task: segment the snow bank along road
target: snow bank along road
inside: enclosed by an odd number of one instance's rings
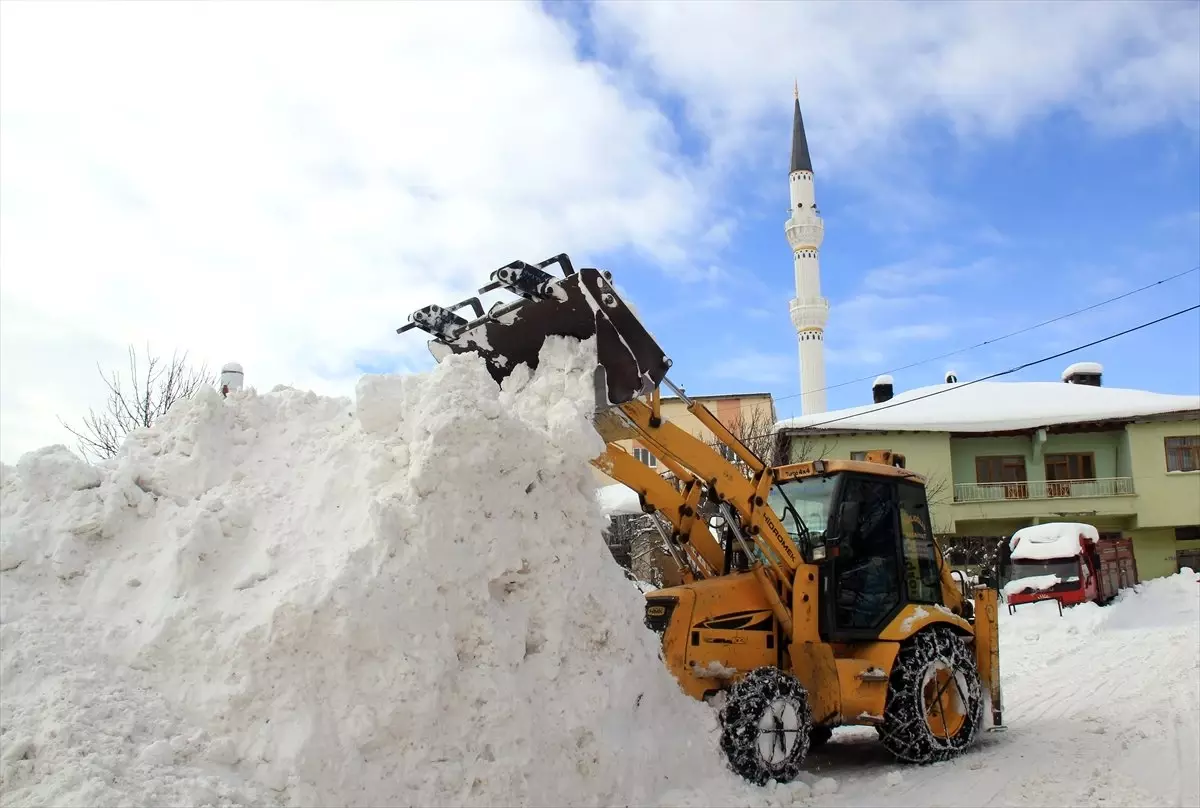
[[[752,789],[721,766],[712,710],[680,693],[658,658],[657,638],[641,625],[643,600],[608,555],[588,460],[603,449],[590,423],[592,345],[550,340],[535,374],[517,369],[499,394],[483,366],[469,357],[451,357],[427,375],[363,378],[355,402],[286,390],[221,397],[210,390],[179,404],[153,428],[135,433],[112,463],[92,468],[59,446],[28,454],[0,478],[0,804],[56,806],[713,805],[1196,805],[1200,591],[1192,576],[1148,583],[1110,607],[1081,606],[1066,613],[1030,605],[1001,623],[1009,733],[989,735],[962,760],[921,769],[893,765],[857,732],[838,733],[801,783]]]
[[[1195,572],[1187,572],[1146,582],[1106,607],[1086,603],[1066,610],[1061,618],[1052,602],[1020,606],[1014,615],[1001,614],[1001,646],[1007,732],[984,733],[978,746],[957,761],[920,768],[894,766],[873,741],[873,730],[837,731],[827,750],[810,758],[810,770],[837,778],[840,792],[824,804],[850,806],[1172,806],[1183,808],[1200,805],[1200,586]]]

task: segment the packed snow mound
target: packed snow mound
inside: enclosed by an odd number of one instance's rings
[[[701,802],[763,803],[764,791],[752,791],[725,768],[716,744],[717,722],[710,707],[684,696],[659,659],[658,640],[642,623],[643,599],[607,553],[589,460],[604,448],[590,424],[594,344],[551,338],[534,374],[519,366],[500,391],[476,356],[452,356],[425,375],[363,377],[354,402],[289,390],[221,396],[209,388],[178,404],[152,428],[132,434],[116,460],[102,468],[85,465],[61,445],[30,453],[3,474],[0,541],[3,704],[0,800],[4,805],[616,805]],[[786,793],[788,802],[808,788],[799,783]]]
[[[1053,599],[1023,605],[1011,615],[1004,614],[1000,623],[1002,643],[1009,641],[1015,644],[1041,638],[1043,633],[1048,631],[1052,634],[1088,635],[1162,628],[1186,628],[1200,631],[1200,586],[1195,571],[1185,568],[1176,574],[1144,581],[1120,591],[1107,606],[1088,601],[1064,609],[1061,616]],[[1200,645],[1190,649],[1196,659],[1196,667],[1200,667]]]
[[[1025,560],[1043,560],[1077,557],[1081,551],[1081,539],[1095,545],[1099,540],[1098,530],[1092,525],[1084,523],[1055,522],[1031,526],[1020,529],[1014,533],[1010,540],[1011,557],[1014,561]]]
[[[1023,605],[1012,614],[999,609],[1000,667],[1004,691],[1006,733],[981,733],[977,748],[954,762],[925,767],[899,765],[876,756],[876,731],[867,728],[839,729],[830,743],[825,772],[841,777],[842,787],[820,804],[834,808],[944,808],[1025,806],[1200,806],[1200,639],[1200,585],[1194,572],[1186,570],[1176,575],[1149,580],[1121,592],[1108,606],[1088,602],[1059,611],[1053,600]],[[822,766],[817,752],[812,767]]]

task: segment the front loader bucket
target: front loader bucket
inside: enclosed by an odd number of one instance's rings
[[[446,309],[432,304],[414,312],[398,333],[416,327],[434,336],[428,347],[439,362],[450,353],[476,352],[484,359],[493,378],[500,383],[521,363],[535,370],[542,345],[551,334],[584,340],[596,337],[598,406],[618,405],[649,392],[661,382],[671,364],[661,348],[613,287],[610,273],[591,268],[574,271],[566,255],[560,255],[534,266],[518,260],[493,272],[491,283],[479,290],[483,293],[505,287],[520,297],[517,301],[496,304],[485,314],[478,298],[471,298]],[[477,317],[469,321],[453,312],[469,304]],[[560,263],[565,276],[558,278],[545,271],[546,265]]]

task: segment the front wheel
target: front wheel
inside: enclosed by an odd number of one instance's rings
[[[763,785],[773,779],[780,783],[790,782],[799,774],[808,750],[812,725],[806,690],[795,677],[777,668],[763,667],[752,671],[730,689],[721,717],[722,728],[721,745],[731,768],[738,774],[756,785]]]
[[[983,697],[981,684],[973,655],[961,637],[949,628],[935,627],[920,632],[902,645],[891,672],[883,723],[878,729],[882,743],[898,759],[904,762],[923,764],[946,760],[956,756],[973,743],[983,722]]]

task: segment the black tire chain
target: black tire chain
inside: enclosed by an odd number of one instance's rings
[[[812,729],[811,714],[806,691],[795,677],[773,666],[754,669],[730,689],[721,716],[722,729],[721,747],[732,770],[755,785],[764,785],[772,779],[780,783],[788,783],[800,773],[808,751]],[[775,767],[769,767],[758,752],[759,720],[771,711],[772,702],[782,698],[793,705],[800,721],[794,746],[785,760]]]
[[[920,632],[901,645],[890,677],[883,724],[877,728],[880,739],[889,752],[902,762],[924,764],[947,760],[955,757],[972,744],[982,726],[984,707],[982,689],[973,655],[962,638],[949,628],[935,627]],[[956,675],[952,677],[941,698],[957,697],[967,705],[965,720],[959,731],[948,739],[934,734],[929,727],[921,707],[922,678],[929,664],[939,657],[947,660],[955,673],[962,673],[966,679],[966,692],[961,694]]]

